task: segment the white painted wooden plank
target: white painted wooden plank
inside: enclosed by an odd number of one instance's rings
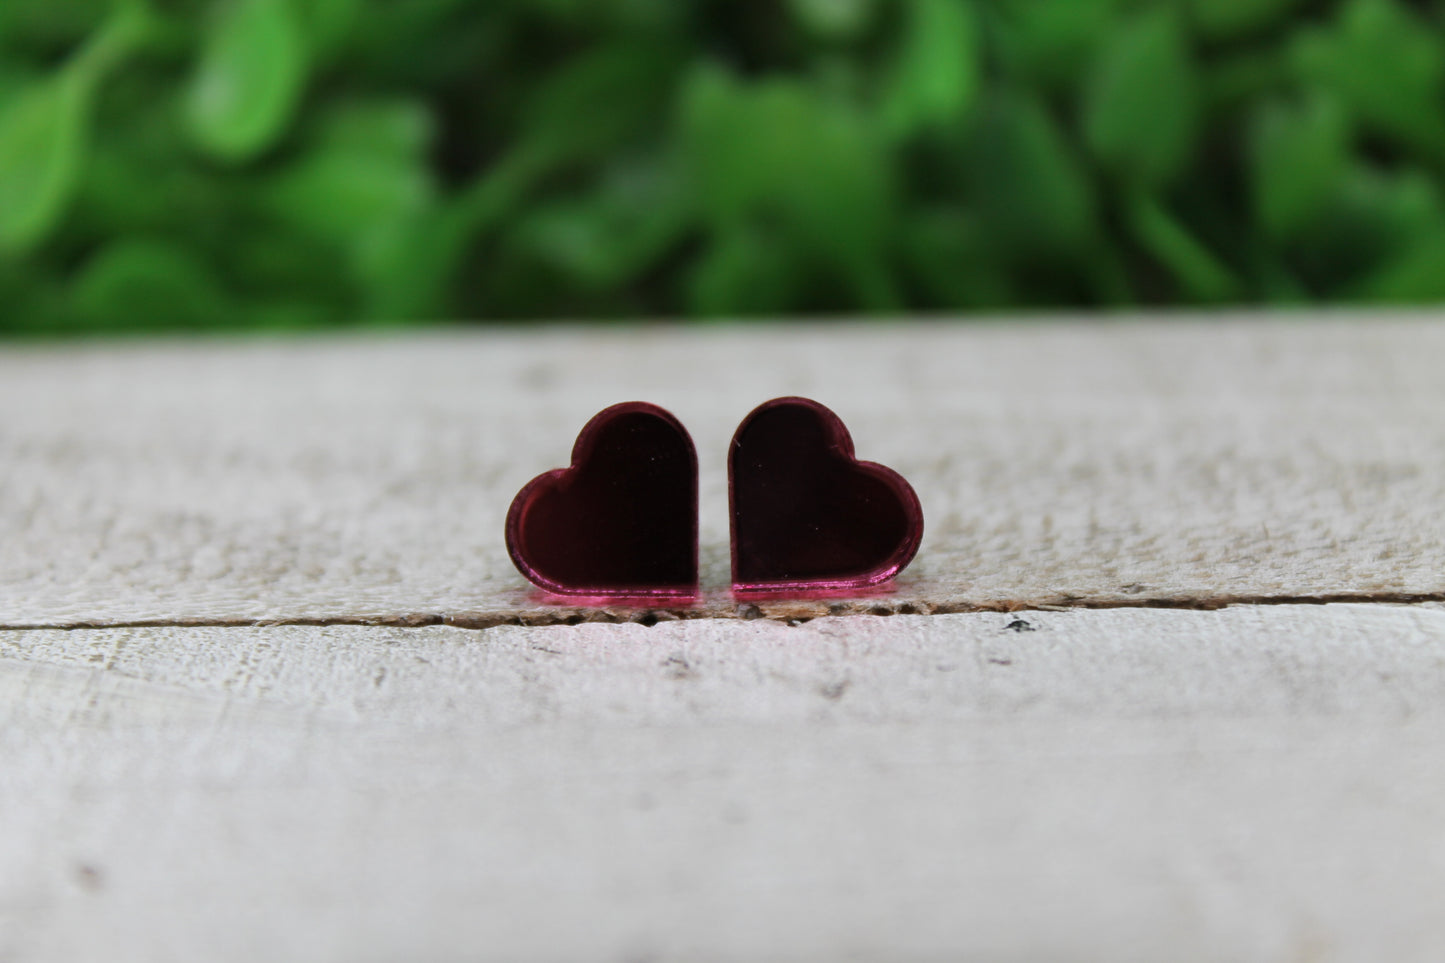
[[[565,462],[576,431],[594,411],[621,399],[650,399],[673,409],[693,431],[701,458],[703,555],[709,588],[726,585],[725,448],[736,422],[761,399],[801,392],[833,406],[852,427],[860,455],[897,466],[917,486],[929,521],[921,554],[891,596],[841,608],[943,610],[1045,603],[1214,602],[1237,598],[1445,596],[1445,324],[1431,315],[1270,320],[1254,317],[1115,323],[960,324],[915,322],[877,327],[555,329],[368,339],[3,349],[0,374],[0,625],[60,625],[90,622],[446,617],[471,625],[549,612],[533,603],[501,546],[501,522],[512,494],[532,475]],[[727,598],[715,595],[706,614],[738,614]]]
[[[764,620],[498,629],[305,627],[0,631],[0,960],[764,960],[1439,960],[1445,929],[1445,606],[1241,606],[1217,612],[1131,610],[1023,613],[1028,632],[1004,615],[821,619],[795,626]]]

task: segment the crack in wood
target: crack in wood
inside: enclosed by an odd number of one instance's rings
[[[0,624],[0,631],[77,630],[132,628],[269,627],[292,626],[346,626],[412,628],[443,626],[472,630],[484,630],[501,626],[543,627],[588,624],[635,624],[647,627],[670,621],[715,619],[744,620],[762,619],[795,626],[822,617],[921,615],[1115,609],[1170,609],[1212,611],[1234,606],[1362,604],[1412,605],[1445,602],[1445,592],[1421,593],[1389,592],[1339,592],[1316,594],[1088,598],[1064,596],[1035,599],[931,602],[919,600],[837,600],[715,601],[687,607],[562,607],[484,612],[371,614],[310,617],[137,619],[129,620],[80,619],[67,621]]]

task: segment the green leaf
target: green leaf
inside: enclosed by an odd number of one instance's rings
[[[199,147],[219,159],[232,162],[247,161],[269,148],[285,131],[295,111],[307,79],[308,53],[304,33],[290,0],[230,0],[207,32],[199,66],[189,89],[187,113],[191,134]]]
[[[1155,198],[1139,192],[1128,201],[1127,214],[1131,228],[1141,244],[1166,268],[1173,274],[1187,300],[1198,303],[1215,303],[1238,298],[1242,289],[1239,279]]]
[[[1289,255],[1295,271],[1313,289],[1334,297],[1356,291],[1362,279],[1375,274],[1432,235],[1445,220],[1445,200],[1436,181],[1420,170],[1384,171],[1362,161],[1354,161],[1344,172],[1317,224],[1289,240]]]
[[[1052,117],[1037,100],[1023,95],[999,94],[986,103],[970,136],[964,158],[969,177],[974,208],[980,214],[994,243],[1018,259],[1038,255],[1075,255],[1096,242],[1097,221],[1092,188],[1084,169]]]
[[[356,252],[375,241],[378,235],[430,208],[438,193],[427,155],[431,139],[430,119],[422,105],[405,102],[368,102],[349,104],[332,110],[312,138],[309,151],[267,180],[263,188],[263,202],[269,213],[289,228]]]
[[[340,244],[362,241],[372,228],[402,219],[430,205],[434,192],[430,172],[422,167],[367,153],[332,149],[309,154],[278,175],[268,187],[265,199],[272,213],[292,228]]]
[[[362,12],[362,0],[292,0],[296,5],[299,21],[302,25],[309,49],[316,60],[326,59],[343,48],[349,34],[357,23]]]
[[[65,316],[61,304],[66,284],[56,277],[50,265],[32,260],[0,257],[0,304],[5,307],[0,313],[0,334],[45,332]]]
[[[1438,29],[1395,0],[1349,0],[1331,28],[1302,31],[1293,42],[1290,55],[1299,76],[1306,83],[1332,91],[1365,126],[1427,156],[1437,164],[1445,164],[1445,121],[1440,112],[1440,100],[1445,94],[1445,40]]]
[[[1190,0],[1189,5],[1192,23],[1201,35],[1216,40],[1230,39],[1264,30],[1277,24],[1306,0]]]
[[[1122,0],[991,0],[978,9],[990,16],[991,37],[996,41],[993,52],[999,58],[1006,76],[1029,87],[1056,88],[1072,91],[1089,60],[1117,25]]]
[[[1438,226],[1432,234],[1421,239],[1417,244],[1395,256],[1359,287],[1358,294],[1370,300],[1400,303],[1438,303],[1445,299],[1445,226]]]
[[[772,315],[796,306],[800,271],[794,254],[782,239],[757,228],[737,227],[717,237],[694,268],[689,284],[689,311],[696,316],[717,318],[753,315]]]
[[[574,29],[600,29],[617,34],[640,31],[648,31],[676,23],[679,18],[686,15],[688,5],[678,3],[674,0],[608,0],[600,3],[595,0],[527,0],[523,5],[531,16],[559,21],[567,27]],[[433,3],[465,4],[471,0],[432,0]]]
[[[1432,234],[1445,217],[1445,202],[1438,181],[1417,168],[1385,172],[1360,163],[1347,173],[1335,202],[1334,215],[1337,219],[1333,241],[1368,257],[1387,256],[1418,244],[1422,238]]]
[[[430,317],[446,310],[445,298],[468,250],[528,200],[539,182],[556,171],[605,158],[629,144],[650,138],[663,124],[680,60],[679,51],[645,37],[631,37],[575,55],[562,68],[549,72],[541,83],[534,82],[523,106],[520,128],[505,152],[435,212],[425,212],[387,231],[366,246],[367,305],[374,314],[388,319]]]
[[[344,321],[355,321],[354,315],[338,313],[335,305],[316,300],[282,298],[248,305],[245,313],[246,325],[252,329],[281,332],[306,331]]]
[[[848,40],[859,36],[869,27],[876,12],[877,5],[876,0],[791,0],[790,5],[797,20],[815,34],[825,39]]]
[[[76,189],[87,142],[90,85],[75,74],[61,73],[27,90],[9,103],[0,118],[0,246],[13,251],[23,251],[44,240],[56,225]]]
[[[882,310],[897,298],[884,268],[896,196],[892,161],[879,134],[854,108],[820,96],[805,85],[784,79],[742,84],[720,72],[706,69],[694,77],[682,99],[682,156],[693,181],[700,208],[716,233],[732,232],[745,223],[772,223],[787,232],[793,242],[832,266],[865,306]]]
[[[996,257],[995,245],[978,219],[963,210],[925,210],[911,220],[904,236],[905,251],[912,274],[923,287],[937,307],[995,308],[1012,304],[1018,299],[1009,273]]]
[[[1177,177],[1192,154],[1200,120],[1200,93],[1196,68],[1177,17],[1170,8],[1159,8],[1140,14],[1109,37],[1088,78],[1083,107],[1083,127],[1087,144],[1102,164],[1123,179],[1147,186],[1165,184]]]
[[[44,240],[55,227],[78,188],[82,166],[88,152],[90,113],[94,90],[113,67],[143,39],[150,25],[146,10],[132,4],[119,6],[62,68],[44,80],[25,86],[0,109],[0,248],[21,252]]]
[[[209,268],[186,250],[161,240],[123,238],[112,243],[89,261],[81,271],[70,290],[73,315],[91,327],[105,329],[130,328],[164,329],[209,327],[227,323],[232,317],[228,301]]]
[[[635,158],[616,163],[595,188],[578,197],[535,205],[511,233],[512,242],[535,259],[592,292],[611,290],[631,281],[654,264],[682,233],[691,206],[674,173],[666,165]]]
[[[424,161],[435,138],[436,126],[428,105],[419,99],[391,99],[333,102],[319,121],[314,137],[317,144],[407,161]]]
[[[675,50],[649,41],[627,41],[607,45],[577,56],[538,85],[526,105],[523,137],[554,156],[576,161],[607,154],[660,124],[680,61]]]
[[[910,0],[904,38],[883,107],[885,124],[893,136],[906,137],[920,129],[958,119],[973,102],[980,82],[981,54],[975,8],[972,3],[964,0]]]
[[[480,237],[494,230],[531,195],[537,183],[556,163],[550,146],[537,142],[524,142],[487,170],[485,174],[447,201],[378,233],[363,249],[368,317],[390,320],[434,318],[448,313],[446,297],[471,245]]]
[[[1256,223],[1271,237],[1286,238],[1299,234],[1319,218],[1342,180],[1349,160],[1349,126],[1344,113],[1334,101],[1318,96],[1298,107],[1275,100],[1258,105],[1255,113],[1251,141],[1251,165]]]

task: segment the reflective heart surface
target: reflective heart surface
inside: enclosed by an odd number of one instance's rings
[[[881,465],[855,459],[852,439],[843,422],[827,407],[806,398],[790,397],[771,400],[752,411],[736,431],[729,454],[733,589],[736,594],[849,591],[878,585],[894,577],[912,560],[920,544],[923,527],[922,509],[914,490],[898,473]]]
[[[695,597],[697,590],[697,462],[694,444],[682,424],[665,409],[643,402],[627,402],[605,409],[590,420],[575,440],[571,466],[542,474],[524,486],[512,502],[506,521],[506,542],[510,556],[521,573],[538,586],[557,595],[599,598]]]

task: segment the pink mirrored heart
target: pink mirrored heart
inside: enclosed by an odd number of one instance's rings
[[[557,595],[599,598],[694,597],[697,590],[697,462],[694,444],[682,424],[666,410],[641,401],[612,406],[591,419],[576,438],[570,467],[547,472],[525,485],[512,502],[506,521],[506,544],[514,564],[531,582]]]
[[[827,407],[806,398],[773,399],[754,410],[736,430],[729,456],[733,583],[734,593],[845,592],[879,585],[898,574],[915,556],[922,538],[923,520],[920,502],[909,483],[888,467],[855,459],[852,438],[842,421]]]

